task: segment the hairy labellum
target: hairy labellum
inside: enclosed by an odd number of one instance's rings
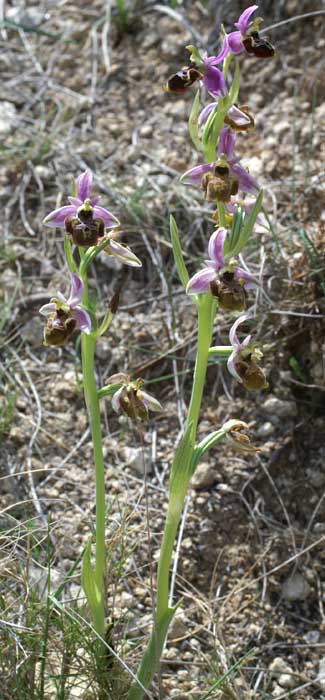
[[[263,39],[259,36],[258,32],[252,32],[251,34],[243,38],[243,44],[247,53],[252,54],[256,57],[266,59],[275,57],[275,50],[272,44],[267,40]]]
[[[229,168],[220,166],[221,167],[216,166],[214,173],[209,172],[204,174],[202,178],[201,185],[202,189],[205,193],[207,201],[212,201],[229,202],[232,195],[236,195],[238,192],[238,181],[234,178],[229,176]]]
[[[180,71],[174,74],[168,79],[165,89],[167,92],[171,92],[176,94],[183,93],[186,89],[192,85],[197,81],[203,79],[203,75],[194,65],[189,67],[185,67]]]
[[[48,317],[47,324],[44,330],[44,345],[63,346],[70,338],[77,325],[77,321],[62,310],[58,310]]]
[[[221,309],[228,312],[237,311],[243,311],[246,307],[246,293],[243,285],[238,282],[235,278],[234,273],[226,272],[217,280],[211,282],[210,287],[212,295],[218,299],[219,307]]]
[[[265,376],[264,371],[253,361],[249,357],[244,359],[246,360],[241,359],[235,362],[235,368],[242,381],[242,382],[246,389],[251,391],[263,389],[268,387]]]
[[[78,218],[74,217],[67,217],[64,222],[64,225],[67,232],[72,238],[74,244],[80,247],[88,247],[97,245],[98,239],[103,237],[105,231],[104,222],[100,219],[92,219],[93,215],[91,211],[80,213],[78,211]]]

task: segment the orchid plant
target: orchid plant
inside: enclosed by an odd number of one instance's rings
[[[237,105],[240,83],[240,61],[245,54],[262,59],[273,58],[273,46],[259,35],[260,18],[251,19],[257,8],[255,4],[244,11],[235,25],[237,29],[229,34],[222,31],[222,48],[217,56],[209,56],[190,45],[190,64],[169,78],[164,90],[178,94],[199,81],[200,88],[195,97],[189,120],[189,132],[194,145],[205,161],[189,170],[180,178],[185,185],[200,186],[206,200],[213,205],[211,216],[217,227],[208,240],[206,265],[190,277],[185,264],[176,221],[171,216],[170,227],[175,264],[184,289],[196,305],[198,314],[197,352],[190,400],[185,431],[176,450],[170,473],[168,509],[158,565],[155,619],[150,639],[137,673],[127,693],[127,700],[142,700],[154,677],[167,636],[169,626],[178,606],[170,603],[169,576],[175,540],[190,480],[202,456],[223,438],[228,438],[237,448],[252,451],[244,422],[230,420],[198,443],[196,439],[208,361],[212,357],[223,358],[233,378],[249,390],[260,390],[268,386],[260,364],[262,353],[249,335],[240,341],[237,334],[239,326],[250,319],[249,313],[236,317],[229,332],[230,346],[212,346],[213,327],[216,310],[239,314],[247,310],[249,290],[259,284],[239,256],[253,232],[266,231],[266,223],[261,211],[263,193],[253,175],[248,172],[234,153],[236,141],[240,133],[254,128],[254,120],[247,107]],[[66,297],[59,291],[39,311],[47,318],[44,334],[44,345],[61,346],[70,341],[76,332],[81,331],[81,351],[84,393],[92,437],[96,482],[95,566],[91,557],[92,544],[90,539],[84,553],[82,571],[82,586],[88,602],[97,635],[105,645],[106,625],[105,576],[105,495],[104,464],[100,415],[100,400],[106,396],[111,397],[113,411],[124,413],[132,421],[147,420],[149,411],[163,410],[158,400],[143,390],[143,381],[121,371],[112,375],[104,387],[97,387],[94,362],[96,341],[108,329],[118,309],[117,296],[113,297],[103,318],[99,320],[96,300],[88,293],[88,267],[101,251],[132,267],[141,267],[141,262],[131,249],[119,240],[121,234],[119,221],[114,214],[99,205],[99,197],[91,195],[93,174],[88,169],[78,177],[69,203],[51,212],[44,220],[45,225],[63,229],[67,273],[70,277],[70,294]],[[215,100],[201,108],[201,96],[207,93]],[[235,65],[231,80],[230,71],[232,60]]]

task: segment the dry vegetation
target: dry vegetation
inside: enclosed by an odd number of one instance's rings
[[[195,42],[213,52],[217,45],[217,29],[222,19],[228,28],[245,4],[235,2],[158,5],[138,1],[124,19],[109,2],[62,2],[4,3],[4,18],[0,30],[2,83],[0,93],[2,239],[0,253],[1,348],[2,364],[0,379],[1,593],[0,597],[1,695],[4,700],[122,698],[129,674],[113,656],[113,651],[134,671],[152,620],[152,567],[161,538],[170,460],[184,423],[191,382],[195,344],[195,314],[191,300],[184,295],[174,270],[167,225],[169,212],[175,214],[191,270],[202,256],[212,224],[200,194],[179,184],[179,175],[196,161],[185,127],[192,99],[167,95],[160,89],[167,76],[186,62],[184,45]],[[247,458],[223,445],[199,467],[187,503],[179,539],[173,580],[175,597],[184,599],[161,664],[161,682],[149,697],[202,700],[220,675],[241,659],[243,663],[226,685],[212,691],[208,698],[320,700],[325,697],[324,526],[325,447],[323,432],[325,401],[324,330],[325,284],[322,156],[324,45],[321,14],[298,20],[297,15],[324,10],[324,0],[265,2],[259,6],[270,32],[277,49],[276,61],[263,65],[244,59],[241,100],[256,114],[256,130],[240,140],[241,153],[251,172],[257,175],[266,192],[265,207],[271,223],[271,233],[251,242],[245,257],[254,272],[262,271],[262,286],[255,297],[259,338],[263,344],[270,388],[267,392],[249,396],[233,382],[222,364],[210,365],[200,430],[203,436],[230,417],[246,420],[262,452]],[[87,167],[93,170],[102,202],[120,218],[126,239],[143,262],[143,269],[126,272],[102,253],[90,280],[101,296],[103,310],[117,288],[122,289],[119,317],[97,348],[98,383],[117,370],[141,374],[166,410],[140,432],[112,414],[109,400],[103,407],[108,513],[107,521],[108,595],[111,687],[98,691],[87,611],[80,588],[80,556],[93,526],[94,483],[90,437],[82,395],[78,341],[63,349],[44,348],[38,308],[58,289],[64,290],[66,277],[61,233],[42,227],[42,217],[70,192],[72,179]],[[229,317],[216,316],[214,343],[228,343]]]

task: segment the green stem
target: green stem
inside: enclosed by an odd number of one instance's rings
[[[209,356],[225,357],[229,357],[233,350],[233,348],[230,344],[230,346],[211,346],[209,349]]]
[[[226,228],[226,217],[224,204],[220,201],[218,199],[217,204],[219,219],[219,226],[225,228]]]
[[[175,609],[169,607],[169,576],[175,540],[191,475],[190,466],[193,453],[193,448],[189,454],[188,463],[182,465],[182,480],[181,487],[176,492],[170,493],[169,503],[159,560],[157,580],[157,598],[155,624],[148,646],[139,668],[137,678],[144,687],[148,688],[154,676],[159,658],[162,652],[168,631]],[[192,425],[193,435],[196,434],[203,392],[210,347],[215,309],[215,302],[212,295],[208,294],[198,298],[198,343],[192,391],[187,420],[187,426]],[[143,690],[139,684],[133,683],[127,696],[127,700],[143,700]]]
[[[81,344],[83,378],[84,392],[92,437],[95,469],[96,491],[96,539],[95,580],[99,596],[94,623],[96,631],[100,636],[105,637],[104,582],[105,566],[105,485],[101,427],[99,402],[94,369],[94,356],[96,341],[95,335],[82,333]],[[88,297],[88,289],[85,277],[83,279],[84,285],[83,304],[87,307],[89,302]]]

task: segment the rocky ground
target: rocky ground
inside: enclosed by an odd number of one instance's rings
[[[116,370],[143,376],[165,409],[140,432],[112,413],[109,400],[104,403],[103,421],[109,514],[107,530],[109,569],[107,588],[114,619],[114,645],[134,670],[152,618],[149,560],[155,560],[163,525],[170,461],[186,415],[195,349],[195,310],[183,293],[173,267],[167,222],[172,212],[178,223],[189,266],[194,271],[213,224],[200,194],[179,184],[179,175],[200,161],[190,145],[186,124],[193,95],[166,95],[161,88],[167,77],[186,62],[185,44],[196,43],[211,54],[216,50],[220,20],[229,30],[243,3],[159,5],[148,3],[130,10],[127,27],[121,28],[115,8],[110,15],[104,2],[91,3],[7,4],[1,32],[3,81],[0,91],[2,245],[0,255],[2,319],[0,325],[3,369],[0,376],[2,403],[0,410],[3,610],[4,625],[2,674],[9,698],[13,696],[9,624],[28,624],[13,594],[22,581],[32,522],[36,548],[28,569],[29,588],[40,590],[44,578],[42,544],[51,516],[52,588],[60,584],[87,540],[92,526],[94,485],[90,436],[82,397],[78,343],[61,349],[43,347],[39,308],[65,281],[62,236],[40,222],[70,192],[72,179],[87,167],[93,170],[102,202],[121,219],[126,240],[143,261],[142,270],[122,270],[103,253],[90,281],[105,305],[119,285],[123,288],[118,318],[97,348],[98,383],[102,384]],[[154,698],[201,698],[218,674],[245,657],[228,690],[215,690],[212,698],[295,698],[311,700],[325,698],[324,541],[325,537],[324,348],[325,283],[322,157],[324,42],[321,14],[299,19],[296,15],[324,10],[324,2],[261,3],[259,8],[277,50],[276,60],[265,64],[244,59],[241,100],[255,115],[256,129],[240,141],[242,159],[266,190],[265,205],[272,231],[250,244],[245,258],[253,272],[263,271],[262,286],[255,298],[258,336],[263,343],[269,390],[249,395],[232,381],[223,364],[210,365],[199,433],[204,436],[230,417],[246,420],[260,452],[246,456],[223,444],[196,471],[187,502],[173,595],[184,598],[161,665],[162,688]],[[229,317],[217,314],[214,344],[228,343]],[[72,681],[64,698],[97,697]],[[49,642],[48,675],[55,674],[56,637]],[[80,599],[79,570],[64,595]],[[17,646],[16,669],[32,653]],[[44,697],[57,697],[51,683]],[[150,538],[147,532],[147,509],[150,517]]]

